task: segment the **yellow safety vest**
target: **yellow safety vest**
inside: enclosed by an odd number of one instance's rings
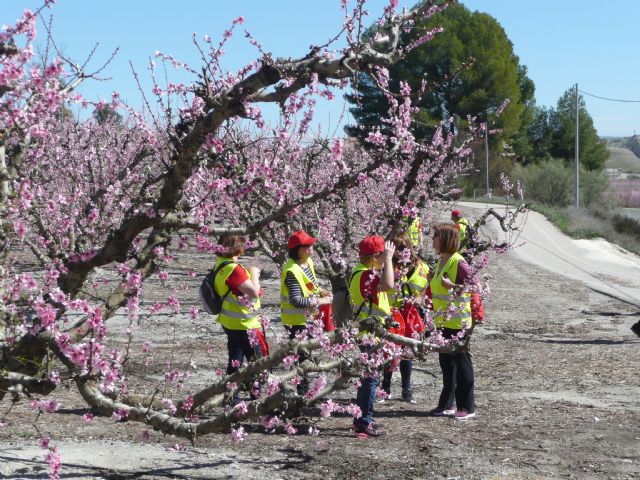
[[[420,242],[420,234],[421,230],[420,221],[420,217],[416,217],[409,227],[408,232],[407,232],[410,238],[413,247],[418,249]]]
[[[218,322],[226,328],[230,330],[245,330],[262,327],[257,312],[260,307],[260,299],[256,298],[253,303],[251,309],[241,304],[237,295],[236,296],[231,290],[222,303],[222,309],[218,317]],[[214,268],[217,268],[222,262],[231,261],[232,263],[226,265],[216,274],[214,282],[214,287],[219,295],[223,297],[229,288],[226,284],[226,281],[238,264],[234,262],[229,258],[219,257]],[[245,271],[250,278],[249,272],[240,265]]]
[[[456,222],[459,227],[459,240],[461,249],[463,250],[467,247],[463,247],[463,243],[465,240],[467,236],[467,230],[469,226],[469,223],[467,219],[462,218]]]
[[[442,286],[441,282],[444,274],[447,273],[449,279],[456,284],[458,262],[464,258],[458,253],[453,253],[445,265],[441,267],[441,261],[437,262],[434,275],[430,283],[434,313],[434,322],[436,328],[463,329],[463,323],[469,329],[472,325],[471,309],[470,300],[471,296],[469,293],[457,294]]]
[[[403,298],[408,296],[415,297],[424,294],[428,284],[429,265],[420,260],[409,279],[404,274],[401,278],[396,288],[390,291],[391,301],[392,305],[398,308],[402,307]],[[398,285],[403,290],[399,291]]]
[[[391,308],[389,302],[388,296],[386,292],[377,292],[377,305],[371,302],[371,312],[370,309],[370,303],[369,299],[365,299],[362,295],[360,288],[360,283],[362,274],[371,269],[362,263],[358,263],[352,271],[349,286],[350,299],[354,315],[360,308],[360,312],[355,320],[362,320],[374,315],[381,316],[387,316],[391,314]]]
[[[286,284],[286,277],[288,272],[292,273],[301,287],[302,294],[304,298],[308,298],[312,294],[318,293],[318,289],[315,283],[316,274],[313,261],[310,257],[307,262],[313,275],[314,279],[308,278],[301,267],[291,258],[285,264],[281,276],[281,287],[280,285],[281,300],[280,304],[281,308],[281,316],[282,324],[291,326],[300,325],[306,325],[307,321],[306,315],[307,309],[296,307],[289,303],[289,290]],[[309,289],[308,284],[313,284],[313,288]]]

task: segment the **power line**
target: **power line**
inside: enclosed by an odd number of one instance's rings
[[[616,102],[625,103],[640,103],[640,100],[615,99],[600,96],[589,93],[582,90],[579,90],[579,92],[585,95],[603,100]]]

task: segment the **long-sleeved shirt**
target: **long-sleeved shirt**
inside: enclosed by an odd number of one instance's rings
[[[309,308],[312,306],[310,298],[303,297],[301,287],[292,272],[288,272],[285,278],[285,283],[289,292],[289,303],[297,308]],[[317,281],[308,265],[305,267],[301,267],[306,276],[316,284]]]

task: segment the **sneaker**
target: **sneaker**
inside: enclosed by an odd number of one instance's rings
[[[476,414],[473,412],[469,412],[465,410],[457,410],[453,416],[456,420],[466,420],[475,417]]]
[[[410,390],[403,390],[402,395],[402,400],[406,402],[414,404],[417,403],[413,395],[412,390],[408,389]]]
[[[365,426],[359,423],[354,422],[352,428],[356,437],[364,439],[371,437],[380,437],[385,435],[384,429],[383,431],[381,426],[373,422]]]
[[[631,331],[640,337],[640,320],[633,325],[631,327]]]
[[[429,412],[431,416],[439,417],[443,417],[447,416],[448,417],[453,416],[457,412],[453,409],[442,409],[438,407],[434,409],[433,409]]]

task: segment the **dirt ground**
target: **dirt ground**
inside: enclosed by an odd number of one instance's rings
[[[392,400],[376,406],[376,417],[388,433],[384,438],[362,440],[354,437],[349,430],[351,419],[343,416],[322,419],[318,436],[250,433],[242,444],[232,444],[229,434],[212,435],[197,439],[194,444],[151,431],[149,443],[142,440],[143,425],[96,418],[86,425],[81,417],[88,410],[72,388],[57,395],[63,405],[59,413],[43,415],[33,426],[35,415],[24,402],[14,407],[5,428],[0,429],[0,478],[46,479],[46,465],[37,439],[48,434],[61,451],[63,466],[62,479],[131,479],[252,478],[285,479],[408,479],[431,478],[466,479],[545,479],[549,478],[640,479],[640,340],[628,329],[640,316],[638,308],[591,291],[587,287],[517,260],[511,253],[496,257],[490,266],[492,293],[486,304],[487,324],[476,330],[472,345],[476,377],[477,418],[464,422],[427,416],[436,403],[441,385],[437,354],[414,366],[415,405]],[[185,315],[164,314],[139,319],[129,371],[132,389],[149,390],[161,382],[167,364],[180,369],[192,362],[190,377],[185,380],[185,392],[201,387],[214,377],[213,369],[225,366],[224,334],[206,318],[191,320]],[[195,256],[171,274],[189,287],[180,293],[183,311],[196,302],[199,279],[186,274],[194,265],[202,272],[209,259]],[[277,280],[273,266],[265,267],[273,274],[262,283],[268,294],[264,303],[270,317],[276,317]],[[151,340],[154,363],[146,368],[140,348],[144,340]],[[123,314],[110,323],[111,332],[117,335],[129,325]],[[395,374],[392,394],[399,393],[399,373]],[[161,300],[155,282],[146,287]],[[353,388],[339,396],[346,400],[355,394]],[[207,356],[206,341],[212,343],[213,356]],[[0,404],[3,414],[10,406],[6,400]]]

